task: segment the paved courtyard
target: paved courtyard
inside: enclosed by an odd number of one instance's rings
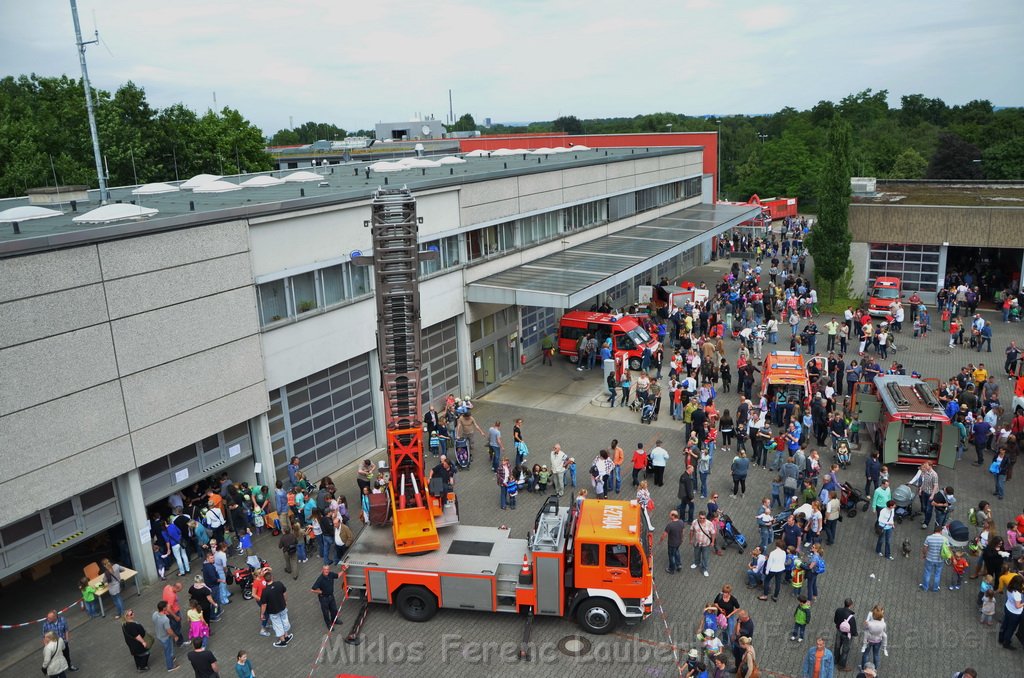
[[[888,561],[875,557],[872,518],[860,514],[839,524],[837,544],[826,551],[828,571],[818,579],[821,596],[813,608],[807,644],[788,641],[795,601],[785,594],[778,603],[761,602],[744,587],[748,554],[740,555],[734,548],[712,559],[709,579],[690,569],[674,575],[664,574],[665,546],[656,547],[657,614],[640,625],[605,637],[588,636],[589,651],[574,657],[560,651],[558,642],[580,633],[574,622],[538,617],[533,625],[533,661],[515,659],[524,626],[522,617],[443,610],[429,623],[412,624],[385,607],[371,607],[363,630],[366,640],[357,648],[341,642],[358,611],[354,601],[343,604],[341,625],[328,640],[315,598],[308,590],[320,567],[312,557],[296,582],[286,577],[295,639],[286,649],[273,649],[270,638],[259,637],[256,605],[237,596],[216,625],[210,647],[220,660],[222,676],[232,675],[235,652],[246,649],[258,676],[485,676],[679,676],[673,649],[682,657],[693,644],[702,608],[728,582],[756,624],[754,643],[764,675],[798,676],[801,659],[817,634],[833,639],[832,613],[845,597],[852,597],[860,620],[876,602],[885,605],[889,632],[889,656],[882,658],[880,676],[944,677],[971,664],[985,677],[1021,675],[1022,651],[1010,652],[998,647],[995,630],[979,626],[975,609],[976,581],[955,592],[922,593],[917,586],[923,568],[918,551],[925,533],[914,520],[897,527],[894,547],[907,538],[912,546],[911,558]],[[681,428],[665,414],[652,425],[640,425],[637,414],[604,406],[600,374],[580,371],[558,359],[552,367],[532,363],[509,382],[479,400],[474,413],[482,428],[500,418],[509,437],[513,418],[522,417],[531,460],[541,462],[556,441],[580,463],[579,479],[589,485],[586,469],[595,452],[617,437],[628,455],[639,441],[649,448],[659,436],[674,457],[663,488],[653,488],[656,528],[660,533],[674,500],[683,444]],[[515,536],[525,536],[544,497],[521,492],[518,511],[499,511],[497,489],[482,454],[471,469],[459,474],[457,484],[464,523],[509,527]],[[83,676],[124,676],[135,672],[117,624],[111,617],[89,621],[78,611],[71,611],[73,654]],[[901,340],[909,347],[897,359],[926,376],[948,377],[980,354],[948,349],[941,332],[914,342],[905,332]],[[746,496],[731,500],[727,464],[717,460],[710,484],[743,532],[757,541],[753,515],[761,497],[768,494],[769,472],[752,469]],[[940,482],[953,485],[960,502],[959,519],[966,520],[967,507],[992,496],[991,476],[965,462],[953,470],[939,468]],[[1008,482],[1006,501],[994,503],[996,523],[1002,526],[1024,506],[1020,478]],[[1024,342],[1023,327],[996,323],[993,353],[979,356],[995,367],[1002,365],[1002,350],[1011,338]],[[161,589],[151,586],[125,598],[147,626]],[[39,652],[35,648],[30,656],[5,668],[3,676],[37,675]],[[283,560],[269,537],[257,543],[257,549],[283,577]],[[354,466],[335,474],[341,492],[355,496]],[[845,476],[860,486],[864,456],[870,448],[865,443]],[[710,282],[724,271],[724,264],[712,264],[697,271]],[[736,410],[735,393],[720,396],[718,408]],[[911,469],[896,468],[893,485],[909,480]],[[163,672],[162,658],[154,653],[151,670]],[[26,618],[42,611],[25,609]],[[192,675],[187,665],[177,675]]]

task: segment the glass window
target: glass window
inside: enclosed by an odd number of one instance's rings
[[[579,565],[584,566],[599,566],[600,549],[599,545],[595,544],[580,544],[580,561]]]
[[[339,303],[345,299],[344,270],[343,265],[337,265],[323,269],[319,272],[322,284],[324,305],[329,306]]]
[[[108,482],[90,490],[80,495],[80,502],[83,510],[88,510],[98,505],[113,499],[114,495],[113,484]]]
[[[313,271],[295,276],[290,278],[294,303],[297,315],[310,312],[318,308],[315,277]]]
[[[614,544],[607,544],[605,550],[605,568],[626,568],[629,564],[629,547],[624,545]]]
[[[356,298],[370,293],[371,289],[369,267],[347,263],[343,265],[348,269],[349,275],[348,298]]]
[[[27,517],[20,521],[6,527],[0,530],[0,536],[5,546],[9,546],[34,535],[42,531],[42,523],[40,515],[38,513]]]
[[[285,290],[285,280],[278,280],[261,284],[257,287],[259,299],[261,324],[265,326],[289,317]]]
[[[74,517],[75,513],[72,501],[68,500],[49,508],[50,521],[52,525],[56,525]]]

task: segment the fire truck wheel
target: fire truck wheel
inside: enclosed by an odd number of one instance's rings
[[[628,366],[630,370],[635,371],[639,371],[641,368],[641,360],[638,358],[631,358],[628,362]]]
[[[582,603],[577,610],[577,620],[581,627],[588,632],[599,635],[609,633],[618,625],[619,613],[613,602],[599,598],[589,598]]]
[[[408,621],[419,622],[427,621],[435,615],[438,609],[438,603],[436,597],[426,588],[419,586],[406,586],[400,590],[395,599],[396,605],[400,614]]]
[[[251,600],[253,597],[253,591],[251,587],[245,587],[242,592],[242,596],[244,600]]]

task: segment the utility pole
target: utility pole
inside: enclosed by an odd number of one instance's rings
[[[452,98],[452,91],[453,90],[449,89],[449,109],[450,107],[449,116],[449,124],[454,124],[455,120],[454,118]]]
[[[76,0],[69,0],[72,13],[76,39],[76,43],[79,53],[87,110],[95,162],[98,179],[101,205],[107,204],[108,196],[106,181],[103,169],[98,133],[92,97],[91,87],[86,64],[85,51],[86,45],[98,43],[98,31],[93,41],[83,42],[77,9]]]

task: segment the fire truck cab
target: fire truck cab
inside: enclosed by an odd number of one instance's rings
[[[855,390],[852,404],[861,423],[869,426],[864,432],[871,432],[876,450],[881,452],[882,463],[919,465],[927,461],[951,468],[955,465],[958,434],[946,415],[936,395],[937,382],[904,375],[878,375],[872,383],[860,383]]]
[[[868,298],[868,314],[872,316],[885,316],[889,314],[892,305],[903,297],[902,292],[902,282],[900,278],[887,276],[879,276],[874,282]]]
[[[768,353],[761,368],[762,374],[762,381],[761,392],[768,402],[782,402],[790,400],[802,406],[806,406],[810,396],[810,381],[803,355],[797,352],[785,351],[777,351]]]
[[[645,510],[635,502],[584,499],[578,511],[559,505],[557,497],[549,497],[538,513],[532,530],[526,539],[512,539],[507,529],[458,524],[440,532],[441,549],[411,559],[391,553],[392,539],[388,530],[367,527],[345,556],[344,585],[353,593],[363,593],[369,602],[393,604],[405,619],[418,622],[430,620],[440,608],[516,613],[531,610],[538,615],[573,617],[589,633],[606,634],[622,623],[633,625],[650,615],[653,598],[653,530]]]

